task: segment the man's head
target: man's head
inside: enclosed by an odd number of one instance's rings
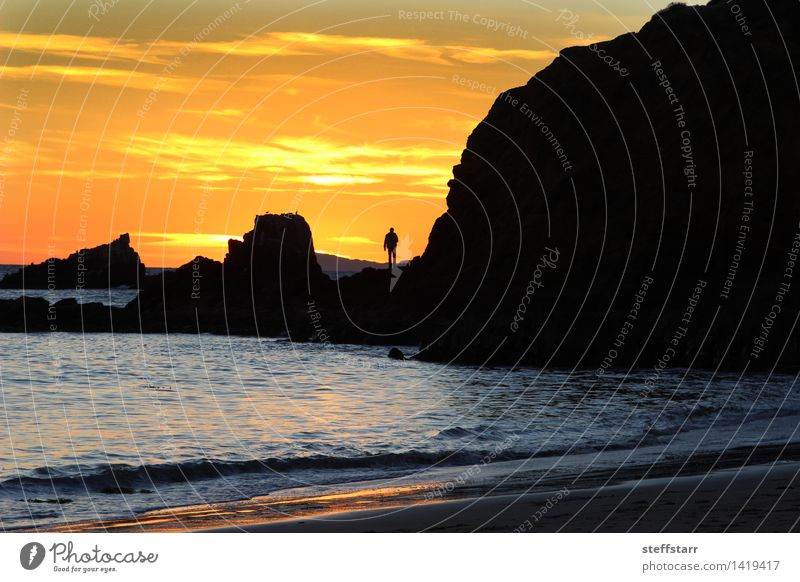
[[[392,232],[394,232],[394,228],[392,227],[390,227],[390,232],[394,233]]]

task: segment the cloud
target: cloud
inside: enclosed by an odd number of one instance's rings
[[[145,246],[180,247],[199,247],[214,248],[222,246],[226,246],[229,239],[242,240],[242,236],[235,236],[224,234],[194,233],[190,233],[168,232],[164,233],[150,232],[136,232],[131,235],[138,240],[138,245]]]
[[[310,137],[282,137],[263,144],[206,137],[195,137],[175,133],[165,136],[138,134],[128,139],[113,140],[110,146],[130,157],[142,158],[155,167],[154,172],[162,179],[188,178],[209,181],[238,180],[242,178],[252,178],[259,182],[274,178],[274,191],[289,183],[297,190],[296,184],[310,184],[317,190],[345,185],[369,185],[393,179],[414,178],[426,184],[446,184],[450,176],[450,168],[461,154],[461,148],[445,144],[432,146],[419,144],[404,146],[383,143],[355,144]],[[412,191],[407,196],[420,196]]]
[[[567,36],[562,36],[551,39],[551,42],[554,46],[563,48],[577,46],[587,46],[591,44],[605,42],[611,39],[613,37],[601,35],[596,36],[594,35],[587,35],[586,37],[582,38],[575,36],[569,35]]]
[[[167,40],[127,41],[104,37],[57,34],[53,35],[0,31],[0,55],[9,64],[9,57],[21,54],[37,55],[37,64],[0,65],[0,80],[38,80],[118,87],[150,91],[155,90],[169,92],[223,91],[233,84],[249,87],[264,81],[250,63],[256,59],[273,70],[266,81],[275,83],[283,77],[291,82],[298,79],[291,75],[277,75],[274,71],[278,65],[273,59],[296,57],[313,57],[327,60],[365,53],[389,58],[443,66],[483,65],[498,62],[530,63],[550,60],[558,55],[552,50],[503,49],[457,44],[436,45],[427,40],[401,37],[357,36],[300,32],[273,32],[224,41]],[[235,117],[242,115],[236,108],[209,113],[216,117]],[[287,94],[299,95],[309,81],[302,81],[303,85],[284,88]],[[246,59],[240,65],[248,70],[248,75],[237,74],[241,69],[227,59]],[[217,66],[225,58],[225,66]]]
[[[447,187],[447,182],[450,178],[449,174],[447,180],[441,181],[440,176],[425,177],[413,180],[410,184],[417,186],[426,186],[434,188],[442,189]]]
[[[349,244],[378,245],[381,244],[367,237],[357,236],[336,236],[334,237],[328,237],[326,240],[340,243]]]
[[[463,62],[481,64],[500,60],[535,61],[554,58],[558,54],[551,50],[500,49],[475,46],[453,45],[436,45],[422,39],[398,37],[381,37],[340,35],[300,32],[273,32],[262,35],[250,37],[237,42],[223,42],[203,43],[193,50],[203,52],[239,56],[303,56],[333,54],[349,54],[367,51],[375,51],[394,58],[432,62],[446,64],[454,60]]]
[[[85,180],[88,179],[98,180],[105,179],[119,180],[124,179],[135,178],[138,176],[133,173],[127,173],[115,170],[101,170],[96,168],[80,169],[57,168],[53,169],[45,169],[37,170],[37,174],[41,176],[56,176],[64,178],[69,178]]]
[[[393,198],[414,198],[438,200],[442,200],[446,198],[447,188],[443,186],[439,192],[432,193],[430,192],[416,192],[412,189],[405,190],[401,191],[397,190],[385,190],[366,192],[348,190],[342,194],[358,196],[382,197]]]
[[[57,80],[74,81],[82,83],[132,88],[147,90],[153,90],[157,83],[152,75],[141,72],[118,69],[78,66],[46,65],[15,66],[0,66],[0,80]],[[158,84],[159,90],[176,92],[186,89],[189,85],[179,79],[164,77]]]
[[[536,61],[554,58],[558,54],[553,50],[502,49],[462,45],[437,45],[423,39],[401,37],[357,36],[290,31],[268,33],[223,41],[166,40],[142,41],[127,41],[106,37],[57,34],[53,35],[0,31],[0,46],[6,51],[90,61],[127,61],[138,66],[143,63],[153,65],[170,63],[177,55],[201,54],[234,57],[286,57],[336,55],[345,55],[368,51],[377,52],[393,58],[447,64],[456,61],[475,64],[481,64],[503,60],[514,61]]]
[[[332,185],[355,184],[371,184],[380,182],[381,180],[377,178],[363,176],[349,175],[308,175],[306,176],[298,176],[297,182],[298,181],[306,182],[317,185]]]
[[[126,60],[138,62],[159,62],[155,55],[148,57],[147,52],[149,44],[140,42],[127,42],[105,37],[56,34],[35,34],[0,31],[0,45],[3,51],[19,52],[62,57],[92,60]]]
[[[225,117],[240,117],[245,114],[245,110],[234,108],[224,108],[222,109],[210,109],[206,110],[198,109],[180,109],[174,110],[178,113],[186,113],[206,117],[204,116]]]
[[[456,60],[472,64],[487,64],[502,61],[544,61],[554,59],[557,55],[556,51],[546,50],[499,49],[479,47],[453,47],[451,57]]]

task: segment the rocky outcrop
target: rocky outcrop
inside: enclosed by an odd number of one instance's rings
[[[311,296],[329,296],[331,280],[322,273],[316,259],[310,228],[303,217],[295,214],[268,214],[255,217],[254,229],[244,234],[242,241],[231,239],[228,244],[228,252],[223,262],[197,257],[174,271],[148,277],[138,299],[126,308],[129,319],[138,321],[144,331],[205,332],[267,335],[287,335],[306,340],[313,333],[308,315],[308,301]]]
[[[203,331],[224,331],[224,315],[222,307],[222,263],[202,256],[198,256],[173,271],[164,271],[156,275],[146,277],[137,299],[129,304],[126,309],[130,319],[140,322],[142,331],[156,332],[168,330],[172,332],[196,332],[198,327],[196,314],[199,310],[205,313],[219,312],[219,317],[214,318],[214,329],[207,329]],[[205,321],[210,325],[208,316]]]
[[[255,302],[263,298],[298,293],[307,295],[312,294],[330,281],[323,274],[315,255],[311,230],[304,218],[297,214],[268,214],[256,216],[253,230],[244,234],[242,242],[231,238],[228,244],[228,252],[223,263],[227,291],[232,294],[252,295]]]
[[[129,234],[123,234],[116,240],[93,248],[83,249],[69,255],[66,259],[50,258],[41,263],[25,266],[21,270],[7,274],[0,282],[0,288],[9,289],[99,289],[124,286],[137,289],[145,274],[145,268],[136,251],[131,247]]]
[[[0,332],[57,332],[61,331],[80,332],[96,332],[131,331],[135,330],[135,321],[129,319],[123,309],[105,306],[99,303],[79,304],[75,298],[64,299],[52,304],[43,298],[33,297],[21,297],[11,300],[0,300]]]
[[[0,300],[0,331],[88,331],[197,333],[204,332],[275,336],[288,336],[301,341],[315,339],[314,321],[310,315],[311,309],[329,313],[328,324],[332,327],[341,326],[345,318],[337,307],[335,287],[317,263],[310,228],[303,217],[295,214],[267,214],[256,217],[253,230],[243,234],[243,241],[230,239],[228,252],[223,262],[200,256],[176,269],[145,277],[142,272],[139,296],[124,308],[107,307],[99,304],[78,304],[73,298],[50,305],[43,299]],[[116,273],[124,263],[127,248],[138,259],[125,235],[109,245],[73,254],[68,259],[51,261],[56,277],[63,281],[79,256],[87,268],[86,279],[98,283],[104,275],[113,285],[119,283]],[[26,282],[39,274],[38,268],[49,268],[47,262],[42,265],[26,268]],[[110,261],[103,262],[103,251]],[[104,267],[110,262],[111,270]]]
[[[595,45],[569,48],[525,85],[502,93],[470,137],[449,186],[447,213],[435,222],[426,249],[397,284],[391,298],[397,331],[418,324],[427,358],[598,368],[630,366],[649,368],[682,365],[756,367],[797,364],[800,347],[795,329],[800,285],[796,264],[800,227],[800,202],[797,195],[799,137],[796,131],[800,101],[796,63],[800,62],[800,3],[766,3],[761,0],[739,0],[736,5],[718,0],[701,7],[676,5],[656,15],[638,32]]]

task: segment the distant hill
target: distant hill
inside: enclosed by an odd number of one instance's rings
[[[317,260],[323,272],[333,278],[337,278],[357,273],[366,268],[373,268],[380,269],[387,268],[387,263],[380,263],[372,261],[345,258],[334,255],[317,252],[316,254]]]

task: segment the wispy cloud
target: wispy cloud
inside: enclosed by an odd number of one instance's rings
[[[366,237],[358,236],[336,236],[334,237],[329,237],[325,240],[346,244],[353,244],[374,245],[378,245],[379,243],[373,240]]]
[[[21,53],[25,53],[91,60],[126,60],[138,62],[158,62],[157,55],[152,55],[148,58],[148,49],[154,43],[128,42],[106,37],[57,34],[45,34],[17,33],[5,31],[0,31],[0,50]]]
[[[375,51],[394,58],[445,63],[453,60],[470,63],[485,63],[499,60],[534,61],[554,58],[558,54],[551,50],[501,49],[463,45],[437,45],[423,39],[398,37],[381,37],[340,35],[300,32],[274,32],[230,42],[211,42],[201,43],[195,50],[202,52],[238,56],[305,56],[327,54],[347,54],[366,51]]]
[[[305,175],[299,176],[291,181],[306,182],[317,185],[329,185],[331,186],[347,184],[372,184],[380,182],[379,178],[354,175],[340,175]]]
[[[164,137],[151,135],[135,135],[131,139],[114,141],[111,146],[131,157],[145,158],[159,169],[159,176],[163,179],[185,178],[212,181],[238,180],[245,177],[260,180],[275,176],[275,189],[282,183],[309,183],[320,189],[345,185],[369,185],[395,178],[414,178],[426,184],[445,184],[450,176],[450,168],[461,152],[461,147],[446,145],[427,146],[423,145],[398,146],[390,144],[352,144],[316,138],[296,137],[282,137],[263,144],[206,137],[193,137],[180,134],[171,134]]]
[[[0,66],[0,80],[62,80],[119,87],[126,87],[147,90],[152,90],[156,84],[152,75],[141,72],[119,69],[96,67],[52,65],[30,65],[17,67],[11,66]],[[189,87],[186,81],[176,78],[164,78],[159,85],[159,90],[168,91],[181,91]]]
[[[170,233],[146,232],[135,232],[132,236],[138,241],[138,245],[145,246],[180,247],[202,247],[213,248],[227,245],[228,239],[242,240],[242,236],[236,236],[224,234],[194,233],[168,232]]]
[[[0,45],[4,51],[99,61],[128,61],[132,63],[167,64],[183,51],[187,54],[209,54],[236,57],[288,57],[339,54],[343,55],[367,51],[374,51],[395,58],[439,63],[443,64],[454,61],[479,64],[501,60],[518,61],[535,61],[554,58],[558,53],[548,49],[500,49],[477,46],[444,44],[437,45],[423,39],[403,37],[355,36],[288,31],[268,33],[223,41],[206,41],[196,42],[189,40],[122,41],[118,39],[94,36],[30,34],[0,31]]]
[[[176,110],[177,113],[181,113],[197,115],[203,117],[207,116],[231,118],[235,118],[243,116],[246,112],[244,110],[235,108],[224,108],[222,109],[210,109],[206,110],[198,109],[184,109]]]

